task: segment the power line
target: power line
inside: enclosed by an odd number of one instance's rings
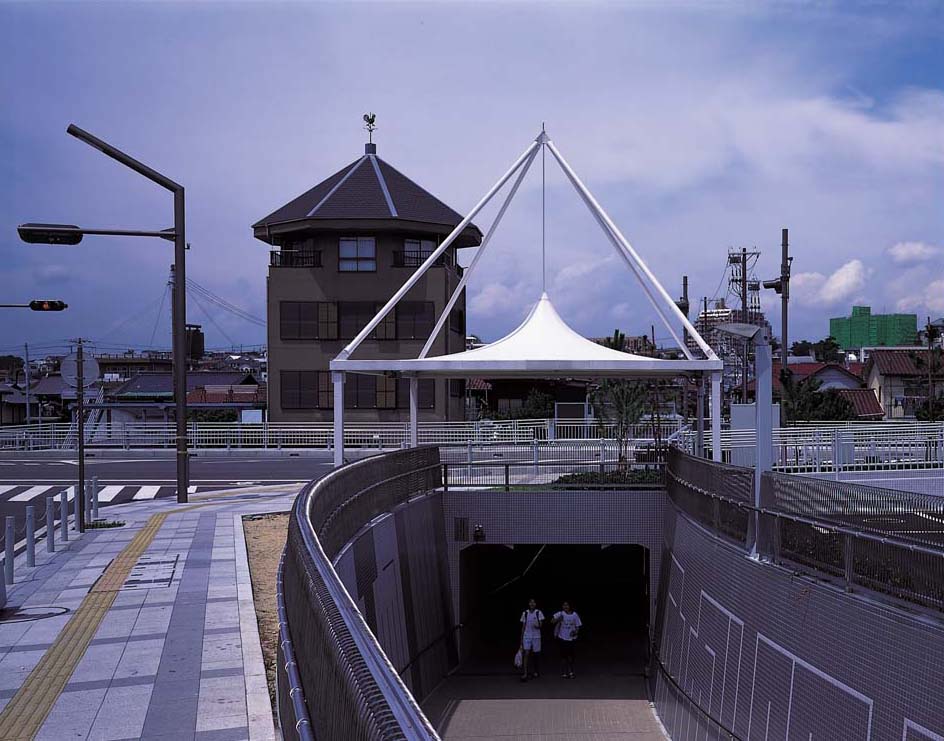
[[[198,294],[221,309],[245,321],[262,327],[266,326],[266,321],[253,315],[241,308],[233,304],[192,280],[193,279],[187,279],[187,288],[196,296]]]
[[[200,298],[196,295],[192,296],[205,316],[213,325],[232,345],[236,344],[230,336],[221,327],[212,316],[205,306]]]

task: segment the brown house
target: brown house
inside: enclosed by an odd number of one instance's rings
[[[461,221],[461,216],[376,155],[376,145],[367,144],[364,155],[252,226],[255,237],[271,245],[267,300],[269,417],[271,421],[327,421],[332,419],[332,386],[328,364]],[[457,249],[479,245],[482,237],[478,228],[470,224],[453,244],[352,356],[361,359],[417,357],[463,273],[457,259]],[[351,374],[345,381],[346,417],[352,421],[396,421],[408,418],[408,382],[394,377]],[[419,394],[421,420],[462,420],[465,390],[462,380],[421,380]],[[450,317],[431,350],[432,356],[465,350],[465,297],[457,302]]]

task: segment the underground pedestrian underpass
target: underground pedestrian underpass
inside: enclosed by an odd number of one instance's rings
[[[621,489],[444,488],[438,448],[418,447],[375,456],[342,467],[304,489],[295,503],[279,577],[280,634],[277,703],[285,739],[597,739],[900,738],[925,741],[944,729],[944,711],[931,699],[903,688],[944,683],[944,622],[935,598],[940,562],[913,546],[898,550],[888,537],[880,543],[887,577],[880,595],[875,574],[858,576],[854,562],[837,584],[836,546],[828,521],[810,525],[801,518],[762,523],[779,551],[751,558],[753,531],[744,493],[751,491],[752,472],[670,450],[664,483]],[[550,625],[545,626],[540,678],[522,683],[512,661],[518,646],[521,611],[533,596],[548,619],[566,598],[585,624],[577,645],[576,679],[563,679]],[[828,496],[839,484],[766,473],[764,486],[779,487],[798,502]],[[896,642],[860,641],[861,635],[896,635]]]

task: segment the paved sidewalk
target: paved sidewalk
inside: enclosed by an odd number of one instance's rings
[[[241,515],[287,510],[299,487],[241,489],[237,495],[196,496],[188,506],[160,500],[110,507],[103,516],[126,522],[122,528],[91,530],[47,555],[44,540],[37,545],[37,567],[27,570],[23,556],[16,559],[17,582],[10,588],[6,613],[0,624],[0,739],[160,739],[214,741],[276,738],[255,617]]]

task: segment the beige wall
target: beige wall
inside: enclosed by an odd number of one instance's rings
[[[333,415],[331,409],[281,410],[280,370],[327,370],[330,362],[350,340],[285,341],[280,338],[279,306],[281,301],[367,301],[386,302],[416,269],[411,267],[393,267],[394,252],[403,249],[404,239],[411,235],[372,234],[353,231],[315,236],[315,249],[321,250],[322,268],[270,267],[267,287],[268,363],[269,420],[279,422],[302,421],[330,421]],[[433,301],[436,318],[441,313],[449,297],[460,279],[454,267],[432,267],[407,294],[405,301]],[[375,236],[377,250],[377,272],[338,272],[338,241],[340,236]],[[420,340],[373,340],[367,339],[352,356],[363,359],[416,357],[425,342]],[[464,412],[464,399],[448,397],[448,381],[436,380],[436,409],[419,410],[421,420],[462,420]],[[407,411],[400,409],[359,409],[345,411],[345,418],[351,421],[395,421],[407,419]],[[461,351],[464,347],[464,335],[448,330],[448,323],[431,350],[432,355]],[[457,309],[465,310],[464,296],[457,303]]]

